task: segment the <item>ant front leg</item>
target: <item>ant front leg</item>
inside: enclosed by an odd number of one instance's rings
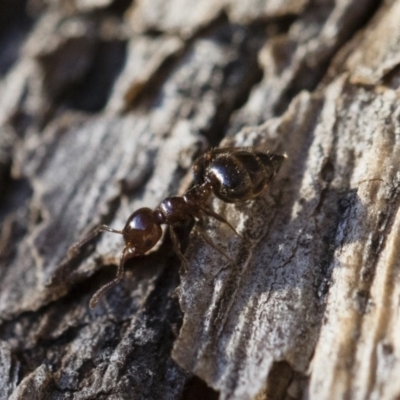
[[[111,228],[106,225],[101,225],[95,229],[83,239],[76,243],[71,246],[68,250],[68,254],[70,257],[76,255],[76,254],[79,250],[81,248],[99,234],[106,231],[107,232],[122,234],[122,232]]]
[[[90,308],[93,309],[97,305],[99,300],[104,294],[107,290],[115,286],[119,283],[120,283],[124,276],[124,266],[126,261],[129,257],[130,253],[128,248],[124,248],[124,249],[121,256],[119,265],[117,270],[117,274],[115,279],[101,287],[92,297],[89,303]]]

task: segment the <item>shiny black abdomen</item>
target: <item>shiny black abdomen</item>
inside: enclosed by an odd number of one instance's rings
[[[226,202],[238,202],[253,199],[263,191],[276,174],[285,157],[281,155],[269,154],[257,151],[250,148],[229,148],[227,149],[215,149],[208,152],[198,159],[193,167],[195,184],[201,185],[208,182],[211,185],[213,193],[219,198]]]

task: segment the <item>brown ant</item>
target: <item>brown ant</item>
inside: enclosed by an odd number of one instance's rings
[[[110,288],[116,285],[123,279],[125,262],[132,257],[143,255],[156,245],[162,234],[161,224],[169,225],[169,230],[175,252],[187,268],[187,261],[180,250],[180,246],[174,226],[189,219],[200,224],[205,216],[211,217],[229,226],[236,235],[240,236],[228,221],[209,207],[207,201],[212,193],[217,197],[227,203],[234,203],[254,199],[265,189],[277,173],[286,156],[257,151],[253,148],[223,148],[212,149],[196,160],[193,166],[194,184],[182,197],[166,197],[155,210],[148,208],[141,208],[131,214],[122,230],[116,230],[104,225],[100,226],[82,240],[75,244],[69,249],[69,253],[73,254],[98,234],[104,231],[121,234],[126,244],[121,255],[116,278],[103,286],[94,294],[89,303],[90,307],[94,308],[103,294]],[[227,255],[214,244],[204,231],[197,225],[199,231],[208,244],[230,259]]]

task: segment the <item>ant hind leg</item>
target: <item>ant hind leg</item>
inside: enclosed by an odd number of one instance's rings
[[[235,261],[227,254],[214,243],[204,229],[202,225],[203,225],[203,219],[199,218],[198,222],[196,223],[195,227],[200,234],[202,238],[206,241],[207,244],[217,251],[222,255],[230,262],[235,265]]]
[[[201,209],[201,210],[204,214],[217,220],[227,225],[238,237],[246,242],[248,242],[248,240],[246,239],[236,231],[236,230],[226,219],[219,214],[212,210],[210,207],[206,206],[202,206]]]

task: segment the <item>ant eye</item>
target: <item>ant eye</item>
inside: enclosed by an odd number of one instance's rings
[[[153,241],[149,239],[148,238],[145,242],[145,246],[148,247],[152,247],[153,243]]]

